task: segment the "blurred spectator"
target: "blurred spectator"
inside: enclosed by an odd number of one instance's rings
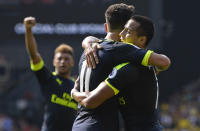
[[[7,116],[3,114],[0,114],[0,131],[13,131],[13,123],[12,119]]]
[[[184,88],[181,92],[177,92],[173,95],[169,97],[169,101],[167,103],[169,104],[163,103],[162,103],[160,107],[161,111],[161,122],[165,129],[165,131],[200,131],[200,86],[200,77],[198,80],[184,87]]]

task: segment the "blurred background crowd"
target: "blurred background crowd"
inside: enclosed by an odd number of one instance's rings
[[[184,87],[181,91],[177,92],[175,92],[171,95],[169,97],[168,101],[161,103],[160,108],[161,113],[160,114],[161,118],[160,119],[163,126],[165,127],[166,131],[171,131],[173,128],[173,131],[199,131],[200,129],[200,87],[200,79],[198,79]]]
[[[149,16],[155,22],[156,32],[154,38],[150,44],[149,48],[162,53],[170,57],[172,64],[168,71],[159,74],[158,76],[160,87],[160,120],[166,131],[200,131],[200,64],[198,52],[200,48],[198,32],[198,18],[197,20],[198,1],[175,1],[153,0],[0,0],[0,89],[0,131],[39,131],[41,126],[43,110],[43,99],[41,95],[38,83],[34,75],[30,70],[28,56],[25,51],[23,18],[27,16],[32,16],[36,17],[38,24],[33,31],[38,42],[39,49],[49,68],[53,69],[52,65],[53,51],[57,45],[64,42],[72,46],[75,52],[75,66],[72,71],[72,75],[76,78],[78,70],[78,63],[80,55],[83,51],[80,45],[83,38],[89,35],[93,35],[101,38],[105,35],[104,26],[104,11],[111,4],[123,2],[127,4],[133,4],[136,8],[136,14]]]

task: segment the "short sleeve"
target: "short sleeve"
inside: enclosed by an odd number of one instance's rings
[[[113,55],[114,57],[114,61],[115,59],[116,63],[119,63],[123,61],[124,62],[128,62],[139,65],[148,66],[148,61],[151,55],[151,53],[154,51],[146,50],[145,50],[133,45],[122,43],[115,45],[115,47],[113,49],[116,51],[114,52],[118,55]]]
[[[39,63],[35,64],[34,65],[32,61],[30,61],[31,69],[32,71],[36,71],[41,70],[44,66],[44,61],[41,59]]]
[[[30,63],[31,65],[31,69],[34,73],[39,83],[42,90],[43,91],[45,91],[46,86],[49,80],[52,75],[52,73],[45,67],[44,63],[45,62],[41,59],[39,63],[37,64],[33,64],[32,60]]]

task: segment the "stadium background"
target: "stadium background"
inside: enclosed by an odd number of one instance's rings
[[[159,75],[161,111],[161,120],[166,128],[172,129],[175,128],[178,130],[185,129],[193,131],[200,125],[200,114],[199,110],[200,96],[200,62],[198,56],[198,51],[200,47],[198,39],[198,27],[199,22],[197,18],[198,1],[189,2],[185,1],[144,0],[0,0],[0,130],[6,129],[9,131],[10,127],[14,127],[25,131],[34,130],[38,130],[41,124],[43,111],[42,108],[43,103],[36,79],[29,69],[29,60],[25,50],[24,35],[23,18],[27,16],[32,16],[36,17],[38,24],[34,31],[40,52],[45,61],[47,66],[53,70],[52,64],[53,52],[56,46],[63,42],[69,44],[74,48],[76,65],[72,71],[72,75],[76,77],[77,73],[79,57],[83,50],[80,45],[83,38],[89,35],[93,35],[99,37],[104,37],[105,33],[103,25],[104,21],[104,11],[110,4],[123,2],[129,4],[134,4],[136,8],[136,14],[145,15],[151,17],[155,24],[156,30],[155,36],[149,47],[158,52],[163,53],[170,57],[172,64],[169,70],[160,74]]]

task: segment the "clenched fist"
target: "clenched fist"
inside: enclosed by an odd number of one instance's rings
[[[33,28],[31,27],[35,26],[36,22],[36,19],[33,17],[25,17],[24,20],[24,24],[25,28]]]

